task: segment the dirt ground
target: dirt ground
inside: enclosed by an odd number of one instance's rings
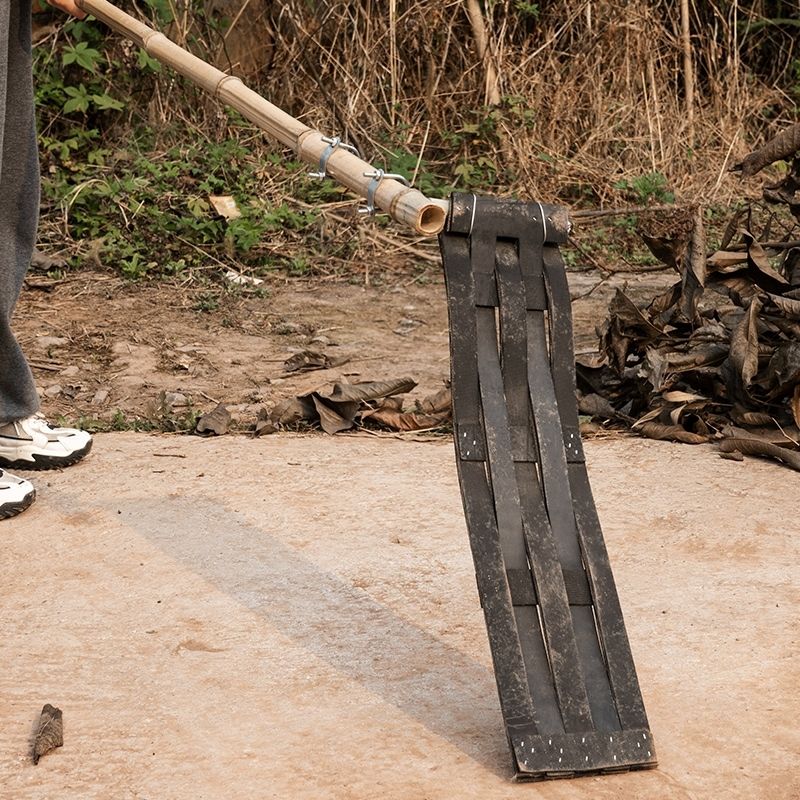
[[[437,268],[414,279],[388,277],[380,286],[337,282],[272,282],[254,291],[208,289],[164,284],[130,284],[108,273],[80,272],[55,282],[33,275],[18,307],[14,326],[35,370],[45,412],[52,418],[98,420],[124,428],[137,417],[154,421],[185,416],[191,411],[207,411],[224,401],[242,429],[252,429],[259,408],[343,377],[350,381],[413,377],[420,384],[414,395],[423,396],[439,389],[449,375],[448,328],[444,288]],[[570,275],[574,296],[592,294],[573,302],[577,347],[593,350],[597,342],[594,331],[615,288],[627,283],[632,296],[649,297],[676,279],[668,272],[617,275],[598,286],[599,276],[593,272]],[[345,363],[335,369],[299,374],[284,374],[283,361],[303,349],[317,350]]]
[[[588,441],[586,453],[660,761],[659,770],[533,785],[513,785],[449,441],[414,442],[356,434],[199,437],[126,433],[100,435],[89,459],[68,471],[34,475],[40,498],[25,515],[3,524],[0,704],[0,799],[73,798],[188,800],[502,798],[662,800],[800,799],[800,651],[797,625],[799,542],[794,473],[771,463],[722,461],[711,449],[617,437]],[[127,284],[106,273],[78,273],[46,288],[27,288],[19,306],[16,328],[33,362],[47,415],[98,419],[123,426],[153,413],[161,392],[183,395],[187,408],[208,409],[219,400],[232,406],[243,428],[253,425],[258,407],[346,374],[352,380],[411,375],[422,395],[438,388],[448,372],[447,325],[443,286],[433,271],[422,280],[388,281],[382,285],[276,283],[259,295]],[[627,280],[634,295],[648,296],[674,279],[667,272],[615,277],[574,303],[578,347],[594,346],[593,330],[614,287]],[[65,745],[33,767],[28,757],[31,727],[45,701],[64,709]],[[349,359],[340,369],[284,376],[283,359],[308,346]],[[570,276],[574,296],[585,295],[600,279],[586,273]]]

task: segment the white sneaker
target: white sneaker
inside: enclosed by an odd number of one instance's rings
[[[6,467],[29,470],[57,468],[73,464],[82,458],[90,451],[92,444],[92,437],[86,432],[70,428],[51,428],[46,421],[38,417],[29,418],[0,426],[0,467]]]
[[[35,490],[32,484],[28,481],[13,475],[0,469],[0,520],[14,516],[20,513],[30,506],[35,498]]]

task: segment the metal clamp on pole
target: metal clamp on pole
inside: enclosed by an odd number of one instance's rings
[[[385,178],[390,178],[410,187],[410,183],[407,178],[399,174],[386,173],[381,169],[377,169],[372,171],[363,172],[364,177],[372,178],[367,190],[366,206],[359,207],[358,213],[372,216],[376,213],[375,196],[380,182]]]
[[[309,177],[316,178],[323,181],[327,176],[327,164],[333,152],[339,147],[341,147],[360,157],[359,151],[352,145],[342,142],[340,137],[336,136],[332,137],[326,137],[322,136],[322,141],[326,142],[328,146],[323,152],[320,158],[318,171],[308,173]]]

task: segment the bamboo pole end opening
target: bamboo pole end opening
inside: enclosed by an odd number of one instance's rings
[[[439,234],[444,227],[446,218],[447,210],[446,205],[434,204],[430,204],[420,208],[416,223],[416,228],[421,234],[433,236]]]

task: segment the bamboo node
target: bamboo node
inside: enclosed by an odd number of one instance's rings
[[[244,85],[240,78],[236,76],[232,75],[224,75],[217,83],[213,91],[212,95],[215,99],[219,99],[219,94],[223,87],[227,82],[232,81],[237,82]]]

